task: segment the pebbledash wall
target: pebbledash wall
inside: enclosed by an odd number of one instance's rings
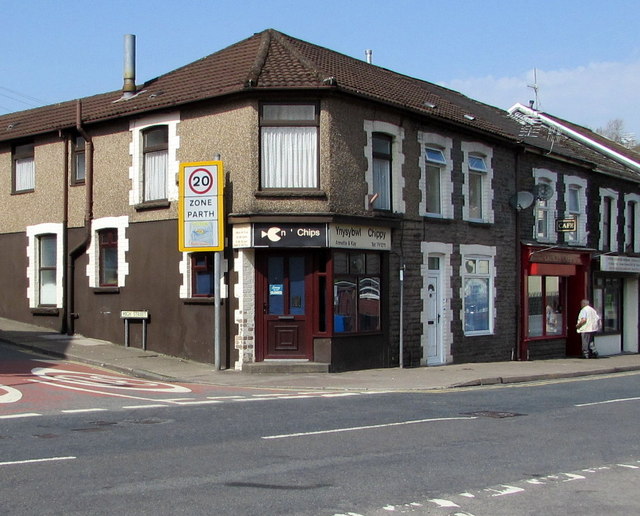
[[[149,310],[147,345],[150,350],[209,363],[213,361],[213,302],[189,297],[186,258],[177,248],[177,191],[174,179],[179,162],[208,160],[219,153],[226,166],[226,214],[281,214],[325,217],[331,215],[365,218],[392,229],[392,247],[386,262],[387,296],[383,305],[382,323],[386,344],[368,357],[366,338],[342,339],[335,369],[398,365],[398,344],[402,340],[405,365],[427,364],[426,274],[436,258],[440,309],[438,350],[433,363],[510,360],[516,339],[517,299],[514,214],[507,201],[514,190],[514,151],[499,139],[447,129],[445,125],[429,125],[405,113],[359,101],[330,98],[320,99],[320,186],[327,193],[324,199],[285,197],[277,199],[259,195],[258,100],[254,98],[169,111],[87,128],[95,144],[94,195],[92,235],[103,226],[119,228],[118,286],[111,288],[95,288],[96,256],[93,245],[74,263],[75,332],[123,344],[124,328],[121,310]],[[63,141],[54,137],[36,140],[37,187],[33,193],[10,196],[2,220],[1,248],[13,250],[0,256],[2,288],[0,307],[4,316],[58,329],[64,326],[62,311],[35,311],[29,304],[28,268],[33,266],[29,237],[59,229],[65,216],[61,200],[64,184]],[[223,287],[223,365],[239,368],[255,360],[255,252],[230,247],[230,227],[224,257],[225,283]],[[169,203],[152,207],[140,205],[136,141],[140,130],[159,122],[169,124]],[[394,214],[370,210],[367,199],[371,192],[371,133],[380,131],[393,136],[393,171]],[[486,260],[489,291],[489,329],[477,331],[464,328],[465,268],[475,259]],[[443,183],[443,214],[433,217],[424,210],[424,146],[430,144],[443,148],[447,161]],[[490,169],[484,177],[483,220],[468,220],[468,180],[469,152],[482,152]],[[83,220],[86,186],[69,187],[69,249],[73,249],[84,238]],[[11,148],[1,148],[0,161],[4,177],[10,177]],[[131,322],[130,345],[142,346],[142,324]]]

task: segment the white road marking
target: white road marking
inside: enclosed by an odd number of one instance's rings
[[[54,382],[60,382],[97,388],[145,391],[156,392],[179,393],[186,393],[193,392],[189,388],[179,385],[152,381],[136,378],[95,373],[51,368],[33,368],[32,373],[44,379]]]
[[[164,404],[147,404],[145,405],[137,405],[123,406],[122,409],[138,409],[157,408],[165,408],[168,406]]]
[[[20,414],[2,415],[1,414],[0,419],[14,419],[26,417],[35,417],[42,416],[42,414],[38,413],[22,413]]]
[[[61,410],[62,413],[72,414],[77,413],[88,413],[95,412],[108,411],[108,409],[102,408],[87,408],[85,409],[71,409]]]
[[[508,495],[522,492],[525,490],[522,488],[507,485],[503,485],[498,488],[489,488],[484,490],[489,493],[494,493],[490,495],[493,497]]]
[[[573,406],[578,407],[594,406],[596,405],[616,403],[630,401],[636,401],[640,400],[640,397],[633,397],[629,398],[624,398],[607,400],[596,402],[584,403],[580,404],[576,404]]]
[[[0,403],[14,403],[18,401],[22,398],[22,394],[19,390],[9,386],[0,385],[0,392],[4,390],[5,394],[0,395]]]
[[[0,466],[16,465],[46,462],[57,461],[74,460],[78,458],[74,456],[67,456],[65,457],[57,457],[34,459],[30,459],[18,461],[14,461],[0,462]]]
[[[449,500],[441,499],[428,499],[428,501],[438,505],[438,506],[443,508],[447,507],[451,508],[452,507],[460,507],[459,505]]]
[[[414,424],[420,424],[432,422],[468,420],[478,419],[475,417],[452,417],[448,418],[434,418],[418,420],[413,420],[391,423],[372,425],[353,427],[349,427],[316,431],[284,434],[260,437],[263,439],[280,439],[285,438],[307,436],[327,434],[365,430],[403,426]]]
[[[111,392],[76,387],[69,385],[65,385],[55,382],[48,380],[42,380],[30,379],[31,382],[43,384],[61,388],[104,395],[104,396],[117,397],[140,400],[150,400],[150,398],[143,397]],[[156,401],[155,399],[152,401]]]

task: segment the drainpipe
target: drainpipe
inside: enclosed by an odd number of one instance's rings
[[[85,141],[86,162],[85,177],[85,182],[86,190],[85,195],[84,236],[82,241],[69,252],[67,263],[67,292],[66,296],[67,302],[67,334],[72,336],[75,332],[74,320],[79,315],[73,311],[75,307],[74,284],[74,278],[75,262],[87,249],[91,241],[91,222],[93,218],[93,143],[91,137],[82,126],[82,107],[81,100],[77,100],[76,113],[76,129],[79,134]]]
[[[59,136],[63,139],[64,149],[63,207],[62,249],[62,270],[67,271],[68,237],[68,226],[69,198],[69,136],[60,131]],[[62,316],[60,332],[62,334],[67,333],[67,286],[68,278],[66,272],[63,275],[63,283]]]

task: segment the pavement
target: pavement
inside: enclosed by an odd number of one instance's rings
[[[232,370],[216,370],[213,365],[186,360],[79,335],[69,336],[44,328],[7,319],[0,318],[0,341],[50,356],[101,367],[112,371],[158,381],[188,383],[200,383],[220,386],[309,390],[410,391],[449,389],[486,385],[508,384],[619,373],[640,370],[640,354],[624,354],[593,359],[568,358],[544,360],[454,364],[430,367],[373,369],[339,373],[249,373]]]

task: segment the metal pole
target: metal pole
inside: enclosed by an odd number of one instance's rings
[[[221,334],[220,330],[221,324],[221,296],[220,292],[221,252],[214,252],[214,358],[215,370],[221,370]]]
[[[400,269],[399,273],[400,285],[400,310],[399,333],[399,364],[400,368],[403,368],[403,347],[404,349],[403,340],[403,294],[404,272],[404,263],[402,263]]]

